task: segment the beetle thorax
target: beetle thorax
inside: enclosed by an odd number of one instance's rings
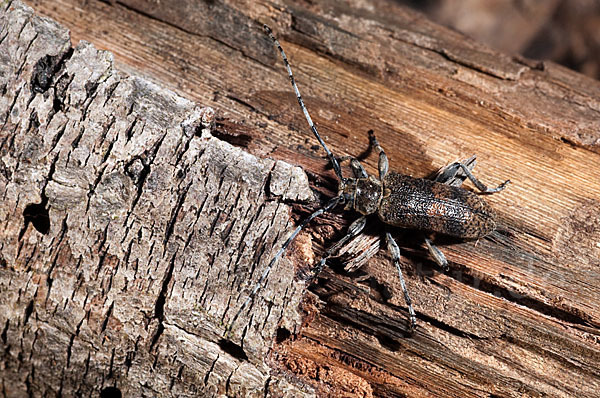
[[[347,199],[346,209],[352,209],[364,215],[374,214],[378,209],[381,201],[383,190],[381,182],[372,176],[365,178],[349,178],[341,185],[341,191]]]

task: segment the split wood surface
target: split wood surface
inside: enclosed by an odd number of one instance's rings
[[[392,3],[195,2],[95,1],[28,1],[38,15],[18,1],[0,2],[0,395],[97,395],[115,386],[125,396],[434,396],[447,397],[598,396],[600,381],[600,83],[559,66],[500,54]],[[435,238],[451,264],[445,274],[430,260],[419,233],[395,230],[419,324],[414,336],[407,336],[407,312],[393,264],[379,239],[382,226],[373,219],[364,236],[357,238],[307,292],[295,275],[315,262],[326,247],[342,236],[356,215],[339,211],[316,220],[272,271],[264,288],[225,339],[222,332],[294,225],[336,192],[337,184],[323,152],[306,126],[278,55],[262,30],[262,23],[269,23],[287,51],[306,105],[334,154],[360,156],[368,172],[376,174],[376,156],[368,152],[368,130],[373,129],[396,171],[418,177],[430,176],[449,162],[478,155],[475,174],[492,187],[510,177],[512,183],[504,192],[486,197],[498,213],[499,231],[477,242]]]

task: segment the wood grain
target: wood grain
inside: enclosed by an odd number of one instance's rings
[[[436,238],[450,262],[450,273],[444,274],[433,265],[417,235],[408,231],[396,231],[419,324],[415,336],[406,336],[406,310],[388,253],[382,251],[358,270],[347,275],[335,261],[303,301],[304,321],[302,330],[283,324],[273,345],[267,337],[277,329],[276,321],[261,333],[265,341],[233,339],[250,359],[238,364],[258,366],[264,358],[272,373],[308,392],[323,396],[596,396],[600,382],[599,337],[600,315],[600,215],[598,211],[600,192],[600,83],[556,65],[498,53],[392,3],[200,2],[164,2],[124,1],[115,3],[63,1],[30,1],[39,13],[54,18],[70,29],[73,43],[86,40],[113,53],[117,70],[144,77],[195,102],[217,109],[217,136],[240,145],[254,156],[283,160],[303,167],[320,201],[337,189],[323,153],[306,127],[276,52],[261,30],[262,22],[271,25],[287,52],[308,107],[328,145],[338,156],[364,154],[368,144],[367,130],[374,129],[395,170],[418,177],[428,176],[449,162],[478,154],[477,176],[492,186],[509,177],[513,183],[505,192],[487,197],[499,215],[501,226],[497,233],[476,243]],[[317,257],[323,248],[341,236],[354,215],[337,213],[322,218],[297,243],[289,255],[291,272]],[[186,310],[166,295],[166,304],[167,316],[183,317]],[[319,206],[317,202],[293,205],[295,221]],[[112,382],[126,384],[127,376],[113,360]],[[373,224],[367,247],[376,248],[381,227]],[[367,156],[364,162],[367,172],[376,173],[376,156]],[[176,381],[189,386],[191,374],[186,366]],[[265,388],[275,397],[283,391],[273,384]],[[281,223],[274,236],[285,235],[285,223]],[[227,390],[230,395],[244,395],[243,390]],[[198,347],[189,347],[185,355],[194,355]],[[100,368],[97,377],[108,377]],[[16,325],[9,323],[7,336]]]

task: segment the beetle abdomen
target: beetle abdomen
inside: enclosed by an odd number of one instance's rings
[[[494,213],[488,204],[481,198],[470,191],[425,179],[419,179],[396,173],[390,171],[384,179],[384,193],[378,212],[380,219],[388,224],[400,227],[425,230],[462,238],[480,238],[492,232],[496,226]]]

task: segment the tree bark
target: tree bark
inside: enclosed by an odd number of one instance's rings
[[[287,260],[277,264],[264,292],[276,292],[268,305],[251,308],[253,330],[244,330],[244,351],[222,341],[223,324],[245,296],[244,289],[269,258],[289,223],[288,207],[283,200],[307,200],[311,194],[303,171],[279,161],[261,160],[210,135],[213,113],[141,79],[122,76],[113,69],[112,55],[83,42],[71,49],[67,30],[52,21],[33,16],[31,10],[15,2],[4,6],[2,18],[3,87],[2,128],[2,266],[1,270],[2,390],[5,396],[94,395],[114,385],[126,396],[149,396],[215,394],[264,396],[263,390],[287,385],[284,379],[272,378],[264,361],[274,329],[281,319],[292,331],[301,292]],[[242,330],[232,335],[239,340]]]
[[[72,49],[68,30],[15,1],[2,3],[0,42],[0,180],[2,233],[0,243],[0,391],[5,395],[94,395],[119,391],[126,396],[432,396],[595,396],[600,383],[600,261],[599,83],[553,64],[500,54],[392,4],[340,6],[336,3],[148,2],[131,0],[109,4],[65,0],[33,3],[38,11],[68,26],[77,45]],[[373,219],[365,235],[356,239],[307,292],[294,275],[312,264],[356,216],[339,211],[317,219],[274,267],[263,289],[234,326],[230,336],[223,336],[226,326],[294,225],[335,193],[338,184],[299,110],[279,56],[260,27],[267,22],[282,40],[309,110],[336,156],[367,154],[367,131],[373,128],[397,172],[426,177],[450,161],[478,155],[477,175],[490,186],[509,178],[514,182],[502,193],[486,197],[499,214],[500,230],[479,242],[435,238],[450,262],[450,272],[444,273],[432,263],[418,234],[395,230],[418,320],[416,334],[407,336],[407,310],[389,253],[379,251],[382,225]],[[376,175],[376,156],[364,156],[366,171]]]

